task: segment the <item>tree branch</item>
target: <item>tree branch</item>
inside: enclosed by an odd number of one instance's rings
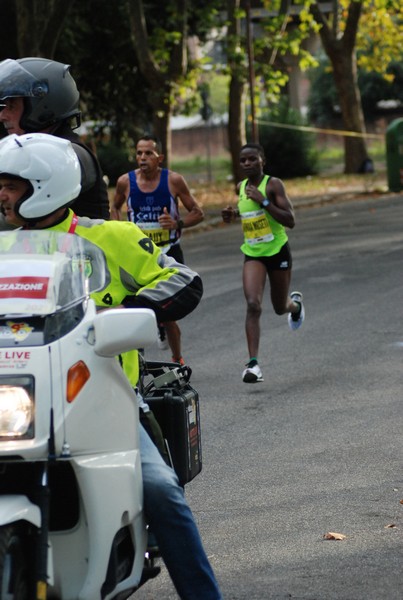
[[[348,11],[348,16],[347,16],[345,32],[344,31],[343,40],[344,45],[350,52],[355,48],[358,26],[362,10],[363,0],[351,0]]]
[[[47,58],[53,58],[54,56],[59,38],[63,30],[66,19],[70,11],[76,0],[64,0],[61,2],[56,0],[55,2],[52,2],[52,9],[48,11],[49,17],[46,21],[44,31],[42,37],[42,42],[41,46],[44,54]]]
[[[175,11],[178,18],[177,24],[181,37],[180,42],[174,45],[169,63],[170,67],[169,71],[172,78],[176,79],[185,74],[187,66],[187,32],[188,10],[188,0],[177,0],[177,5]]]
[[[127,0],[127,8],[132,36],[132,40],[140,69],[146,79],[152,88],[158,87],[162,82],[163,78],[159,67],[155,60],[150,48],[143,4],[142,0]]]
[[[52,59],[54,55],[59,37],[64,26],[65,20],[75,0],[16,0],[17,43],[18,53],[20,57],[33,56],[38,56]]]
[[[311,5],[310,10],[315,20],[321,27],[319,33],[325,52],[329,55],[334,52],[337,44],[337,38],[334,34],[333,30],[329,26],[327,20],[321,10],[319,4],[316,2]]]

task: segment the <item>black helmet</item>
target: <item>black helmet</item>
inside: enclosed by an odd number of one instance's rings
[[[72,117],[76,117],[78,126],[80,121],[79,98],[79,93],[75,82],[69,71],[70,65],[43,58],[30,57],[15,60],[9,59],[0,62],[0,100],[12,97],[24,97],[24,110],[20,123],[20,128],[26,132],[38,132]]]

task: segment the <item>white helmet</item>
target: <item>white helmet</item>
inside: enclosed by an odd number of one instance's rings
[[[70,141],[47,134],[41,133],[30,133],[19,136],[15,134],[8,136],[0,141],[0,175],[7,175],[26,180],[30,183],[32,190],[17,202],[14,208],[15,213],[25,220],[33,221],[47,217],[55,211],[72,203],[79,194],[81,189],[81,171],[79,162]]]

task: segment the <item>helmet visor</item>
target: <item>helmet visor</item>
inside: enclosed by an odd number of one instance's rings
[[[48,93],[48,84],[44,81],[37,79],[15,60],[11,59],[6,59],[0,63],[0,101],[12,97],[42,97]]]

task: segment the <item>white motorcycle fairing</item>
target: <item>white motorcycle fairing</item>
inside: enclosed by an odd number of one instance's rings
[[[0,496],[0,526],[1,526],[20,521],[26,521],[39,528],[41,524],[41,514],[38,506],[32,503],[26,496],[18,495],[6,495],[4,496]]]
[[[109,309],[98,314],[90,293],[104,287],[105,266],[103,252],[77,236],[49,231],[0,233],[0,537],[15,524],[15,536],[21,535],[21,548],[27,546],[27,564],[31,555],[41,556],[34,583],[47,586],[47,598],[61,600],[107,600],[128,598],[142,581],[147,535],[143,512],[143,498],[139,430],[139,412],[136,395],[118,362],[118,354],[148,345],[158,339],[155,314],[149,309]],[[20,600],[16,591],[5,596],[11,600]],[[17,560],[11,551],[7,558]]]

